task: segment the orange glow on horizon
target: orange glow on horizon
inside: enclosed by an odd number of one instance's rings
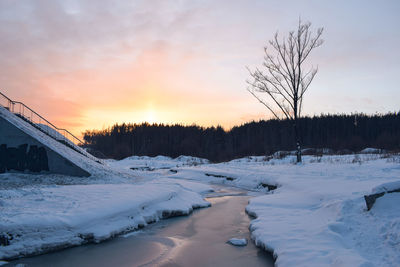
[[[265,117],[265,111],[257,105],[244,89],[239,86],[240,90],[229,92],[222,90],[218,91],[219,83],[217,79],[221,70],[218,66],[209,66],[210,74],[199,70],[197,66],[202,64],[206,55],[190,53],[186,51],[180,51],[162,44],[158,44],[146,50],[138,56],[125,59],[124,63],[112,62],[79,69],[62,72],[52,72],[39,75],[34,68],[26,67],[26,76],[39,76],[29,93],[31,97],[18,99],[34,109],[59,127],[68,129],[81,139],[83,131],[107,128],[117,123],[140,123],[144,122],[153,123],[211,126],[216,126],[220,125],[227,129],[248,121]],[[11,91],[10,98],[16,98]],[[229,85],[229,76],[225,82]]]

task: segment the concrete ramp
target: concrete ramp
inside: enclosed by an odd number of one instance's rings
[[[9,172],[48,173],[62,174],[72,176],[92,176],[93,178],[106,177],[110,179],[118,177],[126,177],[130,176],[122,173],[109,167],[106,163],[90,154],[79,146],[83,142],[67,130],[57,127],[22,102],[14,101],[9,98],[0,92],[0,173]]]
[[[32,173],[45,172],[62,174],[74,176],[90,176],[90,173],[70,160],[70,157],[84,157],[82,155],[68,147],[58,142],[51,137],[43,133],[31,125],[2,107],[0,107],[0,173],[13,171],[16,172],[27,172]],[[61,145],[65,147],[64,150],[69,150],[67,154],[60,152]]]

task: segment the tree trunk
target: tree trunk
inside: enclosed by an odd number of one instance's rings
[[[299,135],[298,126],[298,100],[297,93],[294,98],[294,120],[293,119],[294,125],[295,138],[296,146],[296,155],[297,159],[296,161],[297,163],[301,163],[302,162],[301,155],[300,139]]]
[[[295,138],[296,146],[296,155],[297,159],[296,161],[297,163],[301,163],[302,161],[301,152],[300,139],[298,129],[297,122],[297,118],[295,118],[294,123]]]

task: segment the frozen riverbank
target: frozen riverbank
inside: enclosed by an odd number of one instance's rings
[[[244,191],[233,190],[224,188],[222,194],[214,193],[212,198],[206,199],[213,204],[210,208],[197,210],[190,216],[169,219],[150,226],[138,232],[134,232],[100,244],[82,246],[44,255],[19,260],[11,263],[14,264],[21,263],[31,267],[41,266],[163,266],[273,266],[272,256],[257,247],[251,242],[246,247],[235,247],[225,242],[233,237],[250,239],[248,227],[250,221],[244,210],[249,198]]]
[[[201,194],[212,190],[209,186],[193,182],[164,180],[165,181],[152,181],[140,184],[101,184],[89,185],[45,186],[37,187],[29,186],[5,190],[1,190],[1,200],[0,231],[3,243],[0,247],[0,259],[10,259],[18,257],[46,252],[66,247],[92,242],[98,242],[112,237],[118,234],[140,228],[152,222],[172,216],[190,214],[194,208],[209,207],[209,203],[203,200]]]

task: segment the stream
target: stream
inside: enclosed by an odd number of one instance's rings
[[[216,192],[211,193],[206,199],[212,203],[212,207],[195,210],[191,215],[172,218],[150,225],[139,231],[134,232],[97,244],[89,244],[42,255],[21,259],[11,262],[5,266],[14,266],[19,263],[28,266],[167,266],[274,266],[273,258],[271,254],[256,247],[251,239],[248,228],[250,220],[245,211],[249,198],[246,191],[220,186],[215,186]],[[231,238],[247,238],[248,242],[247,246],[239,247],[225,243]]]

